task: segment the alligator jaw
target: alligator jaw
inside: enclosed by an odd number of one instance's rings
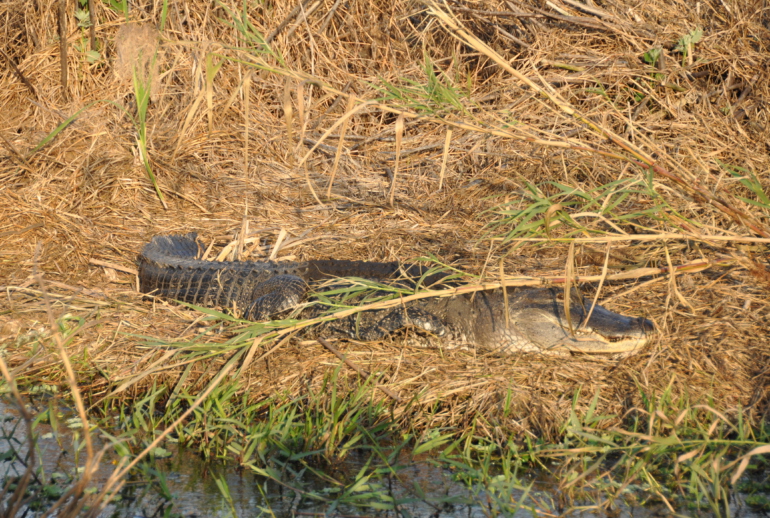
[[[629,317],[615,313],[599,305],[596,305],[589,321],[578,328],[574,334],[569,335],[568,345],[576,344],[575,348],[570,350],[593,354],[619,354],[624,356],[639,350],[646,345],[655,331],[654,325],[649,319]]]
[[[645,346],[649,341],[648,335],[638,336],[619,336],[606,337],[599,333],[594,331],[586,331],[580,330],[575,332],[575,336],[568,336],[549,347],[548,352],[557,354],[561,352],[609,355],[616,355],[627,356]]]
[[[624,356],[636,352],[647,344],[655,331],[653,323],[643,318],[630,317],[613,312],[597,304],[590,310],[591,304],[581,299],[574,300],[569,309],[570,319],[566,319],[563,300],[559,300],[561,293],[553,288],[552,289],[528,290],[522,293],[516,302],[512,317],[521,331],[541,352],[551,354],[565,354],[576,353]],[[590,317],[586,322],[586,313],[591,310]],[[532,346],[527,350],[535,350]]]

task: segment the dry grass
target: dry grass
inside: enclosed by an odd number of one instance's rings
[[[479,431],[502,441],[511,433],[556,435],[579,387],[581,409],[600,391],[599,413],[621,415],[642,404],[640,393],[659,394],[669,387],[674,398],[734,411],[741,407],[756,421],[770,410],[766,240],[747,239],[770,236],[767,206],[749,204],[758,197],[739,180],[754,176],[767,193],[769,185],[770,16],[763,2],[735,0],[686,3],[610,1],[581,13],[576,2],[461,1],[442,4],[411,2],[308,2],[292,16],[295,3],[253,4],[247,18],[255,31],[272,38],[270,54],[232,25],[243,3],[227,0],[216,4],[171,2],[164,20],[159,1],[131,9],[131,21],[163,26],[156,62],[139,65],[153,85],[146,116],[147,155],[165,202],[160,202],[143,163],[134,75],[117,66],[137,57],[119,45],[154,48],[153,31],[126,27],[125,17],[97,1],[99,60],[88,62],[88,32],[68,19],[68,83],[63,91],[53,2],[3,2],[0,7],[7,60],[0,70],[0,215],[3,352],[15,375],[58,382],[65,378],[56,351],[30,352],[22,338],[44,320],[44,301],[32,275],[35,264],[45,273],[55,312],[85,317],[87,324],[65,343],[88,405],[95,405],[123,382],[162,360],[158,368],[122,393],[139,398],[153,382],[173,386],[184,369],[182,354],[143,346],[137,334],[172,340],[195,331],[198,313],[177,306],[143,301],[135,291],[134,258],[153,234],[197,231],[222,246],[243,232],[258,239],[251,258],[267,256],[280,231],[297,240],[278,257],[407,260],[428,254],[494,282],[502,259],[506,274],[564,275],[569,242],[501,241],[506,228],[484,229],[496,215],[485,211],[503,202],[528,204],[527,185],[551,181],[587,191],[620,179],[648,181],[660,198],[630,196],[603,220],[596,205],[579,214],[565,204],[549,211],[548,218],[567,213],[586,227],[575,235],[598,239],[575,244],[576,275],[599,275],[610,244],[609,274],[642,266],[664,267],[704,259],[715,264],[705,271],[604,283],[601,296],[612,310],[651,318],[662,333],[642,354],[620,361],[591,358],[496,357],[470,352],[412,348],[399,344],[338,343],[348,357],[405,399],[394,406],[394,415],[413,426],[461,426],[481,414],[489,428]],[[292,340],[239,375],[252,398],[315,390],[341,361],[318,344]],[[187,382],[202,389],[217,370],[195,366]],[[676,42],[700,26],[704,36],[685,53],[675,50]],[[427,92],[426,54],[443,89]],[[58,125],[85,107],[78,117],[44,146],[33,152]],[[644,52],[662,48],[663,66],[645,65]],[[358,384],[356,373],[346,369],[339,390]],[[400,87],[398,96],[382,96],[384,82]],[[622,232],[658,237],[617,241]],[[554,185],[541,185],[542,196],[557,194]],[[564,225],[551,229],[550,237],[565,236]],[[509,413],[502,408],[510,391],[513,403]],[[523,235],[545,237],[542,226]],[[721,163],[744,175],[737,179]],[[655,215],[640,214],[659,204]]]

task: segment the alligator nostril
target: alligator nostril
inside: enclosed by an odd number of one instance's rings
[[[646,334],[650,334],[655,332],[655,328],[653,322],[644,318],[640,317],[638,320],[640,325],[642,329]]]

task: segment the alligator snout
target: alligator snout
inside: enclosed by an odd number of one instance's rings
[[[637,324],[640,329],[647,335],[651,335],[655,333],[655,327],[652,321],[639,316]]]

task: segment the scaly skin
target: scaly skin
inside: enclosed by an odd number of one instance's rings
[[[569,305],[570,319],[565,317],[564,291],[553,288],[507,288],[507,304],[501,290],[490,290],[448,298],[432,298],[417,300],[396,309],[366,311],[319,326],[318,332],[329,331],[364,340],[377,340],[408,326],[416,327],[441,338],[442,345],[448,347],[476,347],[502,354],[528,351],[555,354],[577,353],[627,355],[643,347],[654,332],[654,325],[646,319],[623,316],[596,305],[586,321],[591,306],[573,291]],[[138,257],[140,286],[142,292],[204,306],[217,306],[230,309],[236,314],[252,320],[261,320],[295,307],[304,299],[309,286],[333,277],[358,277],[403,284],[400,273],[415,277],[425,276],[427,269],[420,266],[401,266],[397,263],[327,260],[288,263],[268,262],[217,262],[196,260],[199,251],[195,235],[155,236]],[[429,285],[442,279],[442,273],[423,278],[422,285]],[[313,317],[321,310],[305,310]]]

